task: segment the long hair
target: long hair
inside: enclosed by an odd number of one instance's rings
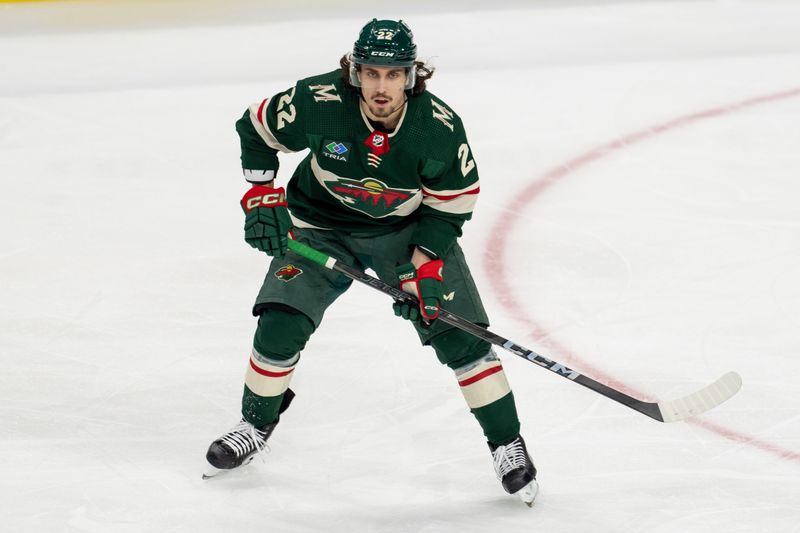
[[[428,65],[421,61],[415,61],[414,66],[416,73],[415,83],[410,92],[413,97],[422,93],[426,90],[426,83],[433,75],[435,68]],[[346,88],[353,90],[358,91],[358,88],[353,86],[350,81],[350,65],[349,54],[345,54],[340,58],[341,77]]]

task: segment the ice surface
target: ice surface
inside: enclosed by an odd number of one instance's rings
[[[450,2],[430,10],[419,1],[370,9],[352,1],[336,6],[317,1],[286,8],[229,3],[224,17],[206,1],[183,20],[162,16],[153,23],[139,7],[130,21],[92,2],[0,6],[0,222],[0,458],[0,530],[12,532],[323,531],[450,532],[462,531],[619,532],[800,531],[800,207],[800,94],[786,93],[800,88],[800,5],[789,1],[625,2],[494,2],[492,8]],[[742,374],[745,386],[735,398],[692,423],[659,424],[509,354],[503,356],[529,446],[540,471],[541,493],[532,511],[504,494],[493,476],[489,453],[449,371],[391,311],[388,300],[367,288],[355,286],[330,312],[304,353],[292,386],[299,395],[271,441],[272,452],[240,475],[203,482],[206,445],[235,422],[254,322],[249,311],[267,262],[242,242],[239,199],[243,191],[234,123],[247,104],[284,88],[298,78],[334,68],[361,25],[370,17],[402,17],[412,25],[423,55],[440,67],[429,86],[463,117],[482,178],[481,200],[462,241],[497,332],[587,374],[656,401],[687,395],[731,369]],[[296,43],[301,10],[306,38]],[[298,157],[286,157],[284,176]]]

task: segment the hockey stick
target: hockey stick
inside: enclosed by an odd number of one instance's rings
[[[712,409],[735,395],[743,384],[740,375],[735,372],[728,372],[713,383],[689,395],[671,401],[647,402],[635,398],[536,353],[444,309],[440,309],[438,320],[463,330],[494,345],[501,347],[556,374],[586,387],[660,422],[674,422],[698,415]],[[392,297],[396,300],[417,303],[417,299],[412,295],[389,285],[378,279],[295,240],[289,240],[289,250],[324,267],[339,272],[352,279],[370,286]]]

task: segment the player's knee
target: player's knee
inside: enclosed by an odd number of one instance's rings
[[[430,343],[436,352],[439,361],[454,370],[470,364],[486,356],[492,346],[487,342],[461,330],[453,328],[446,331],[432,338]]]
[[[292,358],[302,350],[315,328],[311,319],[304,314],[290,307],[282,305],[270,305],[262,308],[254,338],[254,348],[261,354],[273,360],[287,360]]]

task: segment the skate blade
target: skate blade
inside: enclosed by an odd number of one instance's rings
[[[255,456],[251,456],[242,464],[237,467],[230,469],[219,469],[209,464],[208,470],[202,474],[202,479],[205,480],[221,477],[227,474],[240,469],[246,466],[252,462]]]
[[[534,479],[533,481],[518,491],[517,494],[520,499],[523,503],[529,507],[532,507],[539,490],[538,482]]]
[[[202,474],[202,480],[206,480],[215,478],[225,474],[231,470],[224,470],[218,469],[212,466],[210,466],[208,470]]]

